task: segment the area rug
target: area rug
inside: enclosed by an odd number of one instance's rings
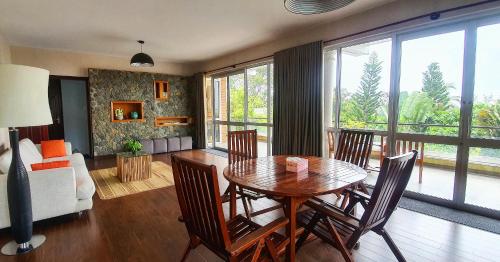
[[[135,181],[123,183],[118,179],[116,172],[116,167],[112,168],[102,169],[90,171],[90,174],[96,186],[96,190],[100,198],[104,200],[116,198],[129,195],[151,190],[170,186],[174,185],[174,180],[171,166],[168,165],[160,161],[154,161],[152,164],[152,177],[149,179],[139,181]]]

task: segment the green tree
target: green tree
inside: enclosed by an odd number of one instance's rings
[[[412,92],[410,95],[406,92],[401,92],[399,105],[400,109],[400,119],[399,123],[412,124],[417,124],[406,127],[402,124],[400,128],[411,131],[419,133],[425,133],[427,128],[425,124],[429,123],[433,112],[432,108],[433,104],[433,100],[425,93],[421,92]]]
[[[433,108],[438,109],[445,109],[449,108],[450,104],[450,98],[449,89],[454,87],[450,85],[447,85],[444,81],[442,72],[441,72],[439,64],[434,62],[428,66],[427,70],[423,74],[423,86],[422,91],[425,93],[433,100],[434,104]]]
[[[479,109],[479,112],[477,112],[477,121],[480,126],[491,127],[500,127],[500,103],[496,102],[498,103],[491,105],[486,105]],[[496,138],[500,137],[500,130],[496,129],[484,129],[490,137]]]
[[[376,52],[372,52],[370,56],[368,62],[364,64],[363,75],[362,74],[360,85],[352,97],[353,103],[353,112],[355,117],[360,121],[365,123],[374,122],[376,121],[378,111],[383,102],[383,92],[379,90],[379,86],[381,78],[382,65],[383,61],[380,61]]]

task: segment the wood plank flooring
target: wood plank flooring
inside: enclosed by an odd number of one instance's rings
[[[32,253],[15,257],[0,256],[0,261],[158,261],[179,261],[188,239],[184,225],[177,221],[179,211],[174,186],[109,200],[101,200],[94,194],[94,208],[80,216],[70,215],[35,223],[34,232],[47,235],[47,242]],[[389,232],[406,257],[410,261],[500,261],[500,235],[491,233],[405,210],[400,208],[393,214],[387,226]],[[381,237],[373,233],[369,233],[361,238],[361,248],[353,253],[356,261],[395,261],[394,257]],[[314,240],[303,247],[297,254],[298,261],[342,261],[340,253],[320,240]],[[187,151],[180,154],[200,161],[215,164],[221,177],[221,186],[223,191],[227,183],[222,176],[222,171],[227,162],[227,159],[200,151]],[[190,254],[188,261],[222,261],[205,247],[200,246]],[[114,158],[88,161],[89,169],[107,168],[115,165]],[[276,211],[254,218],[257,223],[264,224],[276,218],[282,211]],[[10,240],[9,230],[0,230],[0,246]],[[270,204],[271,200],[263,199],[252,203],[257,210]],[[170,163],[170,155],[154,155],[154,160]],[[244,211],[238,206],[239,213]]]

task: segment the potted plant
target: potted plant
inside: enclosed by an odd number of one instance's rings
[[[137,140],[133,139],[130,139],[126,141],[125,146],[125,151],[126,149],[129,153],[130,152],[135,155],[139,152],[140,152],[142,148],[142,144]]]
[[[115,112],[115,119],[119,120],[123,120],[123,109],[119,108],[116,108],[114,114]]]

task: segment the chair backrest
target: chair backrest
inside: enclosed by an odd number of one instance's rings
[[[223,212],[217,176],[217,171],[215,165],[206,165],[174,155],[172,155],[172,162],[174,178],[178,201],[187,230],[190,236],[196,236],[209,248],[215,252],[224,253],[230,245],[230,240]]]
[[[415,162],[418,152],[414,149],[413,151],[402,155],[388,158],[384,158],[383,163],[372,194],[368,205],[360,221],[360,229],[366,231],[378,226],[383,226],[389,218],[396,207],[409,181]]]
[[[250,159],[254,159],[258,157],[257,148],[257,130],[246,130],[242,131],[228,131],[228,156],[229,164],[232,164],[236,162]]]
[[[334,130],[330,129],[328,129],[327,132],[328,143],[328,147],[329,157],[331,157],[331,155],[334,151],[335,153],[335,137]]]
[[[369,157],[371,153],[373,142],[374,133],[369,131],[363,131],[342,129],[340,133],[338,144],[337,148],[335,152],[335,159],[345,161],[356,165],[362,168],[366,169],[368,164]]]

